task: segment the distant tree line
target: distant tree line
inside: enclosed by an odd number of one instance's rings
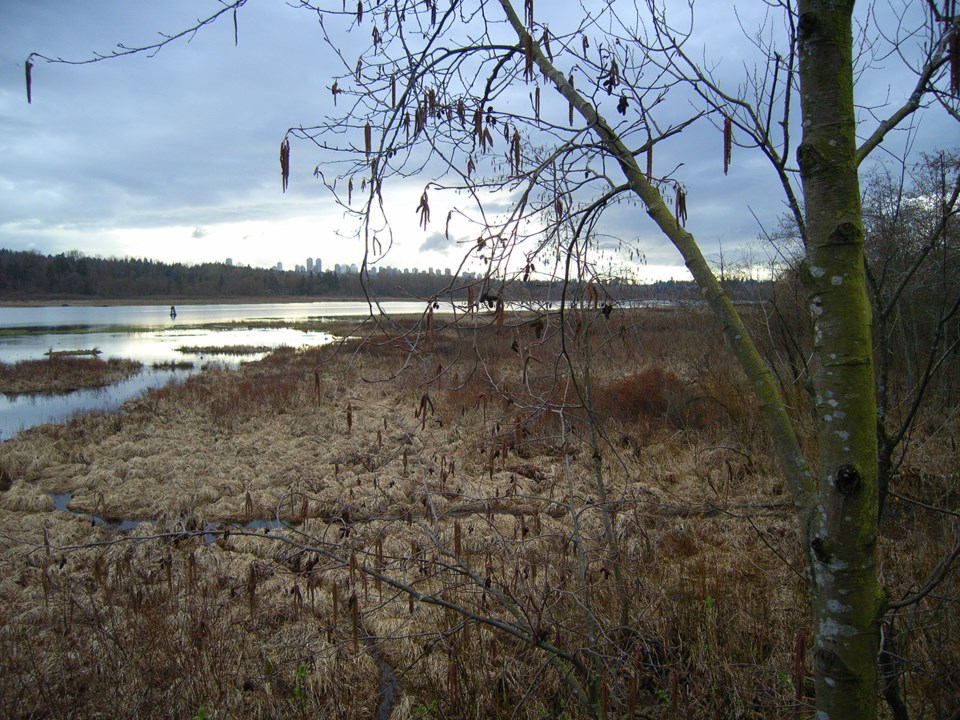
[[[228,265],[224,263],[169,264],[147,259],[88,257],[77,251],[50,256],[28,251],[0,250],[0,300],[68,300],[72,299],[187,298],[205,299],[242,297],[355,298],[364,294],[359,273],[297,272]],[[474,277],[458,277],[411,270],[403,273],[373,273],[364,278],[367,292],[380,298],[415,298],[450,297],[451,290],[457,298],[467,297],[467,285],[472,285],[477,299],[487,290],[506,299],[560,299],[560,283],[540,280],[506,282]],[[600,295],[603,300],[616,301],[629,299],[695,300],[700,296],[692,282],[672,280],[643,285],[615,279],[603,284]],[[727,282],[727,290],[735,299],[750,300],[758,298],[762,292],[761,284],[749,279],[734,279]],[[576,299],[581,289],[567,287],[567,298]]]

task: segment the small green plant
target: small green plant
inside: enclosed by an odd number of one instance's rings
[[[434,699],[429,702],[429,704],[425,705],[421,703],[415,707],[415,712],[418,717],[429,717],[436,716],[439,711],[439,706],[437,700]]]
[[[300,707],[301,711],[305,710],[306,704],[306,690],[307,672],[305,664],[300,662],[296,670],[296,677],[294,689],[294,696]]]
[[[715,604],[715,599],[711,596],[708,595],[704,600],[704,605],[708,610],[713,608]]]
[[[208,716],[204,706],[200,705],[192,719],[193,720],[208,720]]]

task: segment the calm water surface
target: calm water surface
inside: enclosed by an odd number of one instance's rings
[[[99,349],[101,358],[126,358],[142,362],[146,368],[140,374],[114,386],[98,390],[85,390],[59,395],[0,396],[0,441],[8,439],[18,431],[40,423],[65,421],[74,413],[113,409],[151,388],[182,380],[210,363],[232,365],[261,358],[263,354],[230,356],[180,352],[177,348],[213,346],[301,347],[325,344],[334,338],[328,333],[315,331],[307,332],[287,328],[235,329],[208,326],[234,322],[290,321],[359,316],[369,314],[369,306],[362,302],[296,303],[177,305],[177,319],[170,318],[170,305],[114,306],[0,307],[0,329],[22,330],[31,334],[0,336],[0,362],[10,363],[30,359],[42,359],[48,351],[59,351]],[[424,312],[423,302],[381,302],[384,312],[398,315]],[[155,370],[150,367],[154,362],[187,361],[194,363],[194,370]]]

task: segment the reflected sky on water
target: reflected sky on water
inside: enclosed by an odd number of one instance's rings
[[[106,306],[78,306],[0,307],[0,328],[13,328],[87,325],[94,326],[136,326],[146,328],[171,328],[177,325],[219,323],[239,321],[300,320],[356,316],[363,316],[370,313],[370,306],[364,302],[333,302],[180,305],[176,306],[177,318],[170,318],[170,305]],[[425,302],[393,301],[379,304],[385,313],[392,315],[424,312]]]
[[[115,409],[128,399],[138,396],[150,388],[163,386],[172,380],[181,381],[210,362],[230,366],[261,358],[265,353],[240,356],[181,352],[177,348],[214,346],[305,347],[329,343],[334,338],[326,332],[306,332],[289,328],[238,329],[194,327],[207,324],[279,320],[289,321],[358,316],[369,313],[368,304],[360,302],[293,303],[198,305],[177,305],[177,319],[170,318],[170,305],[114,306],[0,307],[0,328],[30,330],[31,334],[0,336],[0,362],[9,363],[32,359],[43,359],[48,352],[99,349],[101,359],[124,358],[140,361],[145,367],[139,375],[107,388],[54,395],[0,395],[0,441],[11,438],[18,431],[41,423],[66,421],[73,413]],[[381,304],[385,312],[398,315],[423,312],[425,305],[420,302],[389,302]],[[150,365],[173,361],[193,362],[193,370],[156,370]]]

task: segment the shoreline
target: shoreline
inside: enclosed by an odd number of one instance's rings
[[[0,299],[0,308],[5,307],[13,308],[22,307],[101,307],[187,305],[296,304],[308,304],[326,302],[366,302],[368,298],[361,296],[338,297],[272,296],[255,296],[245,297],[230,296],[213,298],[172,297],[142,298],[43,298],[19,300]],[[380,297],[376,299],[381,302],[406,301],[418,301],[414,297]]]

